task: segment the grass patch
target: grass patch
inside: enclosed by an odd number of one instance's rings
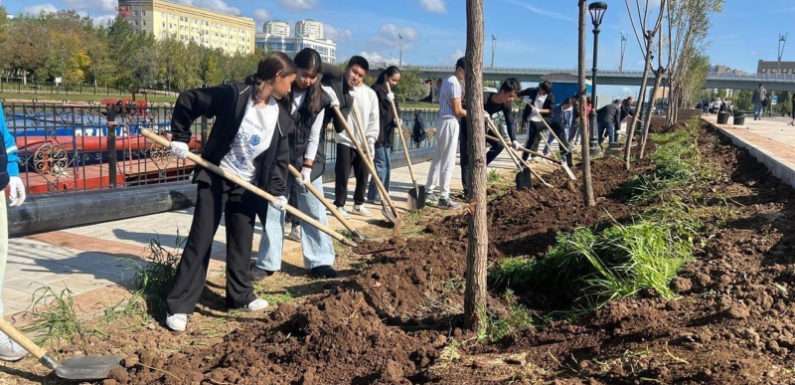
[[[76,314],[72,292],[67,288],[57,293],[50,287],[41,287],[34,292],[30,313],[33,319],[32,323],[23,329],[37,336],[33,339],[40,345],[72,341],[76,336],[81,339],[90,333],[82,326]]]
[[[501,318],[493,315],[486,316],[484,325],[480,329],[477,337],[479,342],[484,342],[495,343],[500,341],[509,336],[515,336],[522,331],[530,329],[534,327],[534,318],[530,311],[519,303],[511,290],[507,290],[504,295],[504,300],[509,304],[510,308],[507,315]]]
[[[147,259],[147,263],[138,270],[136,277],[136,292],[133,294],[143,298],[146,305],[145,311],[152,315],[163,315],[167,310],[165,300],[174,278],[176,274],[177,266],[180,259],[181,252],[186,240],[180,237],[178,232],[175,244],[175,250],[168,249],[162,245],[159,239],[151,239],[149,245],[150,254]]]

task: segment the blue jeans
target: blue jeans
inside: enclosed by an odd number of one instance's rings
[[[374,161],[377,174],[387,191],[389,192],[391,172],[391,149],[383,146],[375,148]],[[370,182],[367,198],[370,201],[375,201],[377,197],[380,200],[380,195],[373,179]]]
[[[756,103],[754,107],[754,119],[757,120],[762,118],[764,109],[762,103]]]
[[[616,128],[614,122],[598,122],[599,126],[598,136],[598,142],[601,146],[604,140],[605,132],[606,131],[608,137],[608,141],[611,146],[617,143]]]
[[[286,213],[268,204],[267,217],[264,221],[260,248],[255,267],[269,271],[277,271],[281,270],[284,225]],[[312,269],[321,266],[333,266],[335,255],[332,240],[329,236],[312,226],[300,221],[302,230],[301,243],[305,268]],[[302,212],[316,219],[324,225],[328,224],[325,206],[310,192],[298,186],[296,199],[297,207]],[[322,176],[311,182],[319,191],[323,191]]]

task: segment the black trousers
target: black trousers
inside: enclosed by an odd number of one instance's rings
[[[267,202],[218,176],[210,175],[211,183],[198,182],[197,200],[190,232],[176,274],[174,284],[166,299],[167,305],[170,313],[192,313],[201,296],[205,284],[213,240],[223,213],[225,218],[227,251],[226,260],[226,304],[228,308],[241,308],[255,300],[250,269],[255,210],[256,205],[266,206]]]
[[[541,133],[546,127],[543,122],[536,122],[531,120],[529,125],[528,134],[528,138],[525,147],[530,150],[534,150],[539,142]],[[523,160],[527,160],[530,154],[525,152],[521,155]]]
[[[459,151],[461,170],[462,184],[464,188],[464,195],[469,198],[471,189],[471,168],[468,143],[467,130],[461,130],[459,134]],[[504,146],[497,140],[487,139],[486,142],[489,147],[489,149],[486,155],[486,163],[489,164],[504,150]],[[465,120],[462,120],[461,128],[466,128]]]
[[[354,204],[359,205],[364,204],[369,173],[364,164],[363,160],[356,149],[340,144],[336,144],[337,155],[335,167],[335,200],[334,202],[337,207],[344,207],[347,199],[348,187],[348,181],[352,167],[356,179],[356,183],[354,195]]]

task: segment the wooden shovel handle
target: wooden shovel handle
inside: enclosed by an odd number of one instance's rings
[[[232,173],[227,172],[218,166],[193,153],[188,153],[187,158],[197,164],[238,185],[271,203],[274,204],[278,201],[274,196],[247,181]],[[352,241],[297,209],[289,204],[285,204],[284,209],[291,214],[303,221],[326,233],[341,242],[352,247],[357,247],[356,243]],[[158,135],[147,129],[142,129],[141,132],[146,138],[164,147],[170,147],[170,141],[163,137]]]
[[[300,183],[322,203],[332,214],[336,218],[350,231],[353,233],[357,232],[347,220],[342,216],[337,207],[326,200],[322,192],[318,190],[315,186],[310,183],[304,183],[302,179],[303,177],[301,173],[292,165],[288,165],[288,169],[295,178],[297,183]]]
[[[14,341],[20,345],[38,359],[41,359],[46,356],[47,352],[25,336],[25,335],[20,332],[12,325],[1,317],[0,318],[0,330],[9,336]]]
[[[508,144],[491,119],[487,114],[486,119],[488,124],[510,156],[512,157],[517,164],[517,167],[522,168],[522,166],[526,167],[532,175],[536,177],[542,184],[548,187],[554,187],[548,183],[537,173],[533,170],[529,163],[521,159],[521,158],[515,151],[513,147]]]
[[[408,145],[405,138],[401,121],[394,100],[389,100],[391,109],[396,120],[397,127],[401,144],[408,167],[411,179],[414,186],[417,191],[419,191],[419,187],[416,179],[412,163],[409,152]],[[386,81],[385,84],[389,93],[391,93],[391,87],[388,81]]]

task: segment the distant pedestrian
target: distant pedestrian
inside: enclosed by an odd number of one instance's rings
[[[394,66],[388,66],[379,76],[372,88],[375,92],[378,98],[379,108],[379,124],[380,130],[377,138],[375,142],[375,147],[374,160],[376,171],[386,190],[389,192],[391,176],[391,155],[395,133],[400,117],[400,107],[395,97],[393,90],[399,84],[401,77],[401,73],[398,67]],[[368,200],[379,205],[381,198],[374,180],[371,180],[369,187],[367,196]],[[394,102],[398,115],[395,115],[392,108]],[[388,82],[389,88],[386,87]]]
[[[571,150],[568,138],[574,129],[575,105],[575,97],[568,97],[559,105],[554,107],[551,116],[551,128],[555,130],[555,134],[564,142],[560,144]],[[544,155],[548,154],[552,144],[556,136],[550,133],[543,151]],[[566,151],[561,148],[561,156],[566,159],[568,164],[572,166],[571,152]]]
[[[544,81],[536,88],[527,89],[522,91],[519,95],[526,102],[526,106],[523,112],[523,125],[529,122],[528,138],[525,147],[531,150],[535,150],[539,141],[541,132],[545,130],[544,120],[549,118],[552,108],[555,104],[554,96],[552,93],[552,86],[550,82]],[[522,157],[526,160],[530,156],[526,152]]]
[[[795,95],[791,95],[791,116],[792,120],[789,124],[795,126]]]
[[[765,106],[767,102],[767,91],[763,85],[759,83],[757,88],[754,92],[752,96],[752,102],[754,106],[754,120],[760,120],[764,113]]]
[[[19,159],[15,140],[9,131],[4,117],[2,104],[0,104],[0,134],[2,141],[0,145],[0,317],[3,317],[2,290],[8,253],[8,221],[7,217],[8,211],[6,204],[6,194],[2,191],[8,186],[10,202],[8,206],[13,207],[23,204],[26,198],[25,187],[19,175]],[[0,360],[7,361],[19,361],[29,353],[12,340],[4,333],[0,332]]]
[[[597,112],[598,136],[598,143],[601,147],[606,135],[608,139],[608,143],[610,147],[615,147],[618,142],[618,138],[616,128],[620,126],[621,118],[621,113],[620,109],[621,105],[621,101],[617,99],[611,103],[601,108]]]
[[[437,134],[437,144],[434,150],[426,184],[427,198],[427,203],[432,206],[437,205],[441,208],[455,208],[459,205],[450,198],[450,187],[458,145],[458,139],[460,127],[458,120],[467,117],[467,111],[461,106],[464,95],[462,85],[465,79],[465,73],[466,63],[463,57],[456,62],[455,73],[443,82],[439,94],[439,130]]]

